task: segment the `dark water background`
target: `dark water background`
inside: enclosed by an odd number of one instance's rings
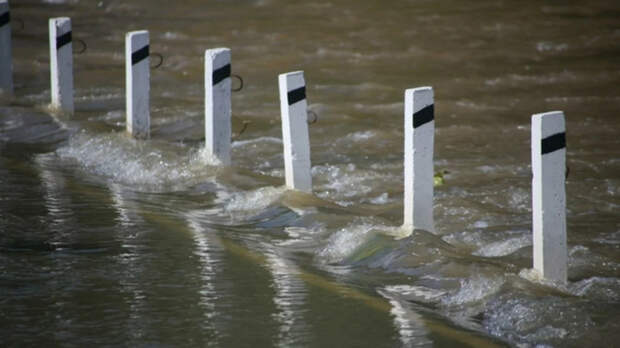
[[[55,1],[13,0],[12,6],[15,97],[0,100],[0,346],[290,346],[343,347],[547,345],[608,347],[620,341],[620,5],[615,1],[359,1]],[[570,175],[567,182],[569,282],[566,286],[539,283],[531,275],[530,116],[553,109],[566,113]],[[394,238],[402,221],[403,89],[433,85],[436,99],[435,167],[449,172],[435,192],[436,234],[418,231],[404,238]],[[247,87],[233,95],[233,131],[239,130],[244,120],[252,124],[233,144],[233,168],[209,167],[203,157],[203,50],[217,47],[231,47],[233,72],[243,76]],[[304,69],[310,106],[320,118],[310,129],[314,196],[284,190],[277,74]],[[151,31],[151,50],[165,56],[164,66],[151,72],[152,139],[137,142],[124,135],[124,33],[140,29]],[[74,57],[76,112],[73,118],[49,112],[48,17],[71,16],[74,36],[88,43],[88,51]]]

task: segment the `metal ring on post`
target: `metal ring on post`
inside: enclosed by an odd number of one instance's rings
[[[233,88],[231,89],[234,93],[235,92],[241,91],[244,85],[244,82],[241,76],[235,74],[231,74],[231,77],[234,77],[238,79],[240,83],[239,87],[237,88]]]
[[[150,68],[155,69],[156,69],[160,67],[163,63],[164,59],[162,54],[155,52],[154,52],[149,55],[154,56],[155,56],[159,57],[160,61],[155,65]]]
[[[72,41],[77,42],[78,42],[82,45],[82,49],[78,51],[75,52],[75,54],[80,54],[84,53],[87,49],[87,44],[82,40],[78,38],[77,38]]]
[[[308,114],[314,115],[313,119],[312,121],[308,121],[308,124],[313,124],[317,122],[318,120],[318,116],[314,111],[310,110],[308,110]]]
[[[236,140],[245,132],[248,127],[248,126],[251,122],[252,121],[244,120],[243,119],[243,124],[241,130],[240,129],[239,133],[235,134],[231,137],[233,139],[231,140]]]

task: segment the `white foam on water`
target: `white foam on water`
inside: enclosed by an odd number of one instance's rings
[[[381,225],[372,222],[367,219],[361,219],[360,223],[353,223],[339,230],[331,235],[328,239],[326,246],[319,250],[317,255],[320,261],[324,263],[337,263],[342,262],[352,255],[362,246],[369,241],[375,236],[382,234],[399,239],[410,235],[411,231],[406,230],[399,226],[398,227]]]
[[[373,204],[382,205],[386,204],[390,202],[388,193],[386,191],[378,196],[370,199],[369,202]]]
[[[473,225],[474,228],[485,228],[489,227],[489,225],[487,221],[481,220],[477,220]]]
[[[496,221],[490,221],[485,218],[484,220],[477,220],[468,226],[475,230],[468,230],[452,233],[442,236],[442,240],[453,245],[463,248],[470,249],[473,255],[485,257],[497,257],[509,255],[524,247],[532,245],[532,236],[530,231],[524,230],[517,230],[495,231],[496,227],[492,230],[488,230]]]
[[[405,297],[409,300],[425,303],[435,303],[439,302],[441,298],[445,296],[448,292],[443,290],[435,289],[423,286],[413,285],[394,285],[390,286],[386,286],[385,289],[386,291],[391,292],[398,293]]]
[[[507,108],[503,106],[490,105],[473,101],[471,100],[459,100],[454,104],[460,108],[467,108],[475,110],[483,110],[487,111],[496,110],[506,110]]]
[[[327,85],[321,84],[315,84],[313,87],[318,90],[325,90],[334,93],[350,94],[353,91],[357,91],[364,92],[369,91],[374,92],[378,90],[386,90],[388,91],[393,89],[393,86],[386,85],[370,82],[365,82],[357,84],[331,84]],[[317,50],[317,54],[321,54],[326,52],[326,48],[320,48]]]
[[[555,43],[547,41],[543,41],[536,44],[536,48],[538,52],[559,51],[564,51],[568,49],[568,44],[564,43]]]
[[[229,213],[256,213],[265,209],[281,199],[287,188],[283,186],[278,187],[269,186],[263,187],[254,190],[231,193],[228,201],[225,206],[224,210]]]
[[[552,72],[545,75],[541,74],[537,75],[530,75],[510,74],[509,77],[512,81],[511,83],[512,85],[525,83],[530,82],[541,85],[550,84],[556,84],[570,82],[574,81],[578,78],[574,73],[566,70],[560,72]]]
[[[326,246],[318,252],[318,256],[321,261],[325,263],[336,263],[341,262],[351,255],[358,248],[370,239],[372,230],[374,229],[374,225],[367,223],[362,223],[364,224],[350,225],[341,229],[332,235],[329,238]]]
[[[377,136],[377,132],[370,130],[366,130],[368,131],[361,131],[348,134],[345,138],[352,141],[357,142],[365,142]]]
[[[483,277],[478,275],[460,281],[460,289],[454,294],[443,298],[442,303],[449,306],[458,305],[462,305],[481,301],[499,292],[506,280],[502,277]]]
[[[381,114],[395,114],[400,111],[402,114],[403,106],[403,102],[395,102],[397,103],[375,104],[370,105],[366,104],[357,103],[352,106],[356,109],[361,112]]]
[[[526,246],[532,245],[531,236],[527,235],[523,235],[523,236],[502,240],[485,245],[481,247],[475,252],[472,254],[486,257],[496,257],[508,255]]]
[[[568,301],[562,297],[552,296],[529,296],[525,297],[512,293],[503,295],[489,303],[485,312],[483,324],[488,332],[494,335],[506,338],[522,346],[540,346],[544,344],[557,344],[559,340],[576,340],[591,328],[597,325],[592,319],[587,305],[578,302]]]
[[[56,152],[60,159],[74,161],[85,171],[112,179],[113,181],[129,185],[149,187],[151,189],[182,189],[209,179],[208,162],[200,150],[180,146],[176,147],[170,146],[164,149],[151,141],[140,141],[131,138],[124,133],[92,134],[83,131],[74,135],[66,146],[59,148]]]
[[[219,166],[223,165],[223,163],[218,157],[213,155],[209,153],[205,147],[202,147],[198,149],[196,153],[196,157],[203,160],[204,164],[214,166]]]
[[[365,201],[368,201],[368,196],[375,196],[377,204],[384,204],[388,202],[388,195],[382,196],[385,192],[379,191],[382,185],[381,182],[394,182],[398,180],[394,174],[371,169],[360,169],[353,164],[333,165],[328,164],[324,165],[317,165],[312,168],[312,174],[315,179],[314,184],[314,190],[317,196],[324,199],[335,201],[341,205],[346,206]]]
[[[554,288],[559,291],[567,293],[571,293],[570,292],[566,284],[558,281],[554,281],[550,279],[544,278],[536,269],[532,268],[527,268],[520,271],[518,275],[522,278],[532,283],[533,283],[549,287]]]
[[[188,36],[182,33],[178,32],[176,32],[166,31],[166,32],[160,35],[159,37],[163,39],[170,40],[183,40],[188,38]]]
[[[597,252],[597,248],[592,249],[582,245],[573,245],[568,251],[568,269],[574,274],[587,275],[604,273],[605,274],[617,274],[620,269],[620,263],[618,263],[616,258]]]
[[[614,232],[604,236],[594,239],[594,241],[599,242],[597,243],[616,245],[620,244],[620,230],[615,232]]]
[[[121,126],[125,124],[124,115],[125,117],[125,113],[124,111],[116,110],[112,110],[114,111],[109,111],[103,114],[100,114],[96,116],[89,117],[88,121],[106,121],[106,123],[118,126]]]
[[[284,228],[284,232],[288,234],[288,239],[277,242],[277,244],[281,246],[285,246],[293,248],[310,248],[316,246],[322,233],[325,231],[325,225],[321,223],[313,223],[310,227],[296,226],[288,226]]]
[[[247,167],[252,168],[258,173],[269,176],[280,177],[284,177],[282,146],[282,142],[281,138],[269,136],[263,136],[247,139],[244,133],[241,140],[233,141],[231,145],[233,151],[231,155],[235,162],[242,163]]]
[[[591,278],[585,279],[578,282],[569,284],[569,290],[573,295],[595,300],[613,302],[620,302],[620,279],[616,278],[600,277],[593,277]]]
[[[538,342],[542,340],[548,340],[560,338],[564,338],[568,335],[568,331],[562,328],[558,328],[548,325],[538,329],[534,332],[523,337],[528,341],[534,342]],[[537,345],[537,347],[544,347],[544,345]]]
[[[263,143],[267,143],[282,144],[282,140],[280,138],[264,136],[265,137],[261,137],[245,140],[240,140],[232,142],[231,146],[234,148]]]

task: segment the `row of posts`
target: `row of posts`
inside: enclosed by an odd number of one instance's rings
[[[531,132],[532,170],[533,253],[534,267],[542,277],[559,282],[567,282],[567,256],[565,202],[565,161],[566,147],[564,114],[558,111],[533,115]],[[434,231],[433,210],[433,198],[434,96],[432,87],[406,89],[404,104],[404,228]],[[302,70],[279,75],[279,86],[286,187],[311,194],[312,188],[306,93],[306,85]],[[205,143],[208,157],[223,165],[230,165],[231,133],[231,54],[228,48],[218,48],[205,51]],[[147,31],[133,31],[126,34],[126,130],[136,138],[148,138],[150,125],[149,102],[149,35]],[[53,107],[68,113],[74,112],[71,23],[70,18],[51,18],[49,22],[51,86],[51,102]],[[11,94],[13,89],[11,57],[10,17],[7,0],[0,0],[0,88]]]

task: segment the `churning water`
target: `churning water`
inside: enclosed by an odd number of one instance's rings
[[[0,343],[4,346],[309,346],[326,347],[357,346],[608,346],[620,343],[620,5],[615,1],[598,0],[583,2],[481,0],[293,1],[13,0],[12,6],[15,97],[0,100]],[[566,285],[548,284],[532,278],[530,115],[551,110],[564,110],[567,120],[567,198],[569,281]],[[444,184],[435,188],[435,233],[415,230],[410,236],[401,231],[403,188],[403,95],[405,88],[433,85],[436,97],[435,169],[447,171]],[[247,130],[233,141],[233,167],[221,168],[206,162],[203,150],[203,55],[205,48],[231,47],[233,73],[243,76],[246,88],[233,95],[233,132],[239,132],[244,121],[251,121]],[[304,69],[310,106],[319,118],[310,128],[314,195],[284,190],[277,74]],[[140,29],[151,30],[151,51],[163,54],[165,64],[151,72],[152,139],[140,142],[124,135],[124,33]],[[76,115],[69,117],[48,112],[49,86],[47,19],[60,16],[72,17],[74,37],[85,41],[89,49],[74,57]]]

